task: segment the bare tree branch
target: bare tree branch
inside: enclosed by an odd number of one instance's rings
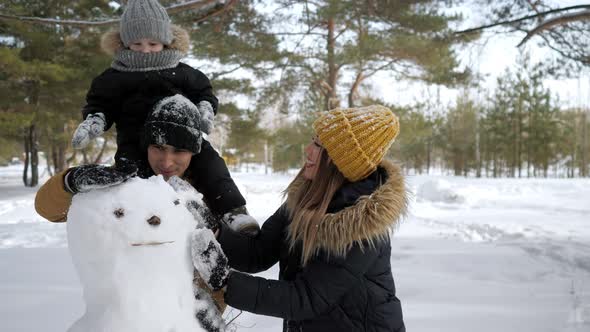
[[[532,30],[527,33],[527,34],[517,46],[519,47],[526,43],[531,37],[555,26],[562,25],[572,22],[587,20],[590,20],[590,10],[586,10],[575,13],[566,14],[544,21]]]
[[[233,73],[234,72],[244,67],[242,66],[244,65],[240,64],[239,65],[231,69],[225,71],[209,73],[211,74],[209,76],[211,81],[214,81],[222,76]]]
[[[48,18],[34,17],[19,16],[4,14],[0,13],[0,20],[7,21],[18,21],[36,24],[47,24],[51,25],[58,24],[63,25],[83,27],[96,26],[106,26],[114,24],[119,22],[119,19],[100,21],[91,21],[69,20],[64,20]]]
[[[197,9],[202,11],[206,11],[218,6],[225,6],[227,1],[225,0],[198,0],[196,1],[190,1],[183,3],[166,7],[168,14],[174,14],[190,10],[194,10]],[[229,1],[232,2],[234,1]]]
[[[459,31],[455,32],[455,34],[463,34],[477,32],[490,28],[503,25],[508,25],[524,21],[543,16],[550,14],[566,11],[578,9],[583,9],[590,10],[590,5],[575,5],[577,6],[572,6],[554,9],[538,13],[539,14],[530,15],[510,20],[497,22],[495,23],[477,27]]]
[[[529,4],[535,13],[539,14],[540,12],[537,5],[539,4],[536,2],[534,3],[530,0],[525,1]]]
[[[0,13],[0,20],[5,21],[19,21],[34,24],[46,24],[53,25],[57,24],[67,26],[87,27],[108,26],[118,23],[121,19],[114,19],[99,21],[71,20],[66,20],[50,18],[32,17],[13,15]],[[212,14],[207,14],[206,17],[214,16],[219,14],[219,11],[224,11],[230,8],[237,0],[228,1],[226,0],[197,0],[195,1],[190,1],[180,4],[170,6],[166,7],[168,14],[174,14],[191,10],[198,10],[205,13],[217,7],[223,7]]]
[[[239,0],[230,0],[225,3],[226,4],[220,5],[222,4],[217,4],[213,6],[210,7],[213,8],[218,8],[217,10],[209,11],[207,14],[200,17],[193,22],[195,23],[199,23],[207,20],[211,18],[219,15],[231,9]]]

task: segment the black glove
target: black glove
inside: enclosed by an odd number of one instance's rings
[[[137,168],[134,163],[122,159],[114,167],[92,164],[79,166],[74,168],[67,173],[64,179],[66,189],[67,189],[74,194],[76,193],[87,192],[91,190],[104,188],[117,185],[124,182],[137,174]]]
[[[201,277],[208,285],[211,289],[216,290],[222,289],[227,283],[229,277],[230,271],[228,260],[211,230],[205,229],[195,229],[191,235],[191,252],[193,264],[195,268],[199,273]]]
[[[196,201],[188,201],[187,206],[188,210],[192,213],[195,218],[202,217],[204,224],[203,226],[208,229],[215,233],[220,227],[220,224],[222,221],[220,216],[212,212],[205,206]]]

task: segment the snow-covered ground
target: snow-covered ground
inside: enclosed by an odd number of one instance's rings
[[[408,331],[430,332],[459,331],[547,332],[590,331],[590,179],[470,179],[440,176],[409,176],[412,199],[411,212],[392,239],[393,249],[391,261],[399,297],[402,303]],[[33,202],[35,190],[21,187],[21,169],[18,165],[0,168],[0,331],[64,331],[84,311],[80,285],[69,258],[65,225],[46,222],[34,212]],[[288,175],[269,175],[235,172],[233,176],[247,199],[250,212],[261,222],[280,205],[280,193],[293,177]],[[242,313],[231,323],[237,331],[281,331],[281,320]],[[277,266],[260,275],[270,278],[277,277]],[[231,309],[225,312],[229,320],[239,313]]]

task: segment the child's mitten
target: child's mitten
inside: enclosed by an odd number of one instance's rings
[[[90,114],[82,123],[81,122],[74,133],[72,140],[72,145],[74,149],[81,149],[87,146],[90,141],[91,140],[103,134],[105,129],[106,123],[106,119],[103,113]]]
[[[197,107],[199,111],[201,117],[200,121],[201,131],[209,135],[213,128],[214,114],[213,108],[210,102],[203,100],[198,103]]]
[[[218,290],[222,288],[226,285],[230,270],[227,258],[223,252],[212,231],[208,229],[195,229],[191,235],[191,248],[192,260],[195,268],[199,273],[202,278],[209,286],[212,290]]]

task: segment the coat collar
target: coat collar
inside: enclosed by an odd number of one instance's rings
[[[120,34],[118,30],[112,30],[102,35],[101,41],[101,47],[103,51],[110,55],[114,55],[118,50],[124,48],[123,42],[120,37]],[[172,49],[178,50],[184,54],[185,54],[189,51],[190,39],[187,31],[184,29],[176,25],[172,25],[173,42],[168,46],[171,50]]]
[[[396,229],[407,210],[407,195],[405,183],[400,167],[385,159],[379,166],[384,169],[387,175],[387,180],[370,195],[361,196],[354,205],[345,208],[337,212],[326,214],[318,224],[318,232],[314,241],[312,251],[317,253],[321,251],[334,256],[344,256],[350,249],[354,245],[374,247],[376,242],[388,239],[390,234]]]

